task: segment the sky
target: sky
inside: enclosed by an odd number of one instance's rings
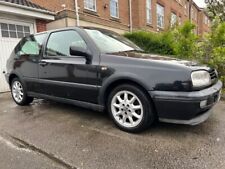
[[[206,7],[205,0],[194,0],[195,3],[201,8],[202,8]]]

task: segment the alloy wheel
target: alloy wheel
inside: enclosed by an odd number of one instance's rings
[[[114,119],[121,125],[128,128],[132,128],[138,126],[142,120],[143,118],[143,106],[139,98],[133,93],[129,91],[121,91],[117,93],[116,93],[111,102],[111,109]]]
[[[19,103],[22,102],[24,95],[22,84],[18,81],[14,81],[14,83],[12,85],[12,93],[13,97],[15,100],[15,101]]]

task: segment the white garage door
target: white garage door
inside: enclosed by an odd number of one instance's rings
[[[15,46],[17,45],[21,38],[30,34],[34,33],[34,24],[9,20],[0,19],[0,92],[4,92],[9,91],[8,85],[5,80],[4,74],[2,72],[6,70],[6,62]]]

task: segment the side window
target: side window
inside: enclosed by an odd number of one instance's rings
[[[56,57],[65,56],[70,56],[70,48],[71,46],[75,46],[87,49],[87,46],[85,42],[82,38],[77,32],[73,30],[68,30],[70,31],[64,31],[52,33],[49,38],[46,49],[46,55],[47,57],[51,57],[58,56]]]
[[[32,35],[23,39],[22,38],[22,42],[21,40],[19,47],[20,46],[19,50],[17,51],[17,55],[21,56],[22,55],[37,55],[37,57],[40,53],[41,48],[44,40],[46,36],[46,34],[42,34],[38,35]]]

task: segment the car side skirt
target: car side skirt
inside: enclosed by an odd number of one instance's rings
[[[28,96],[38,98],[49,100],[54,100],[52,101],[60,102],[73,105],[84,108],[90,109],[92,110],[101,112],[104,111],[104,106],[91,103],[75,100],[74,100],[63,98],[52,96],[47,95],[43,94],[36,93],[32,92],[28,92]]]

